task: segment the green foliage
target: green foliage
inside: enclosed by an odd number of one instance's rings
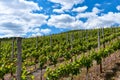
[[[97,47],[97,29],[92,29],[94,30],[87,30],[87,33],[85,30],[81,30],[73,31],[68,32],[68,41],[66,41],[66,34],[64,33],[59,34],[55,35],[52,35],[52,47],[48,45],[50,45],[50,38],[51,37],[47,36],[38,37],[38,50],[36,50],[36,38],[27,38],[23,39],[22,44],[22,61],[23,66],[30,66],[39,63],[39,66],[42,67],[46,64],[48,60],[53,64],[56,65],[59,59],[60,58],[64,59],[68,61],[76,55],[76,56],[87,51]],[[88,56],[83,56],[78,60],[69,64],[63,66],[63,65],[58,68],[57,68],[54,70],[50,70],[50,72],[48,71],[49,76],[51,80],[55,80],[60,78],[60,77],[79,74],[81,67],[88,67],[92,66],[92,61],[95,60],[98,62],[98,65],[101,61],[101,59],[107,57],[109,53],[110,54],[119,49],[120,49],[120,42],[119,38],[117,42],[109,43],[112,45],[109,47],[104,48],[106,49],[102,49],[98,52],[89,53],[91,54]],[[10,39],[2,39],[0,47],[0,66],[3,66],[1,67],[0,68],[0,77],[3,78],[3,74],[4,75],[11,72],[15,73],[16,67],[15,68],[16,64],[17,48],[15,45],[15,50],[13,62],[12,63],[10,58],[12,50],[11,41]],[[113,39],[117,38],[117,36],[120,36],[120,28],[116,28],[118,29],[118,32],[112,34],[111,29],[107,28],[105,29],[104,30],[104,39],[102,39],[102,35],[100,35],[101,41],[100,39],[100,43],[105,43]],[[23,80],[26,80],[28,73],[29,72],[25,69],[23,69],[22,74]],[[72,43],[73,48],[71,50],[71,43],[70,34],[73,33],[74,37],[74,39]],[[87,40],[86,39],[86,34],[88,35]],[[15,44],[16,46],[16,42],[15,40]],[[87,41],[89,42],[86,42]]]
[[[39,67],[42,68],[46,62],[47,60],[48,59],[44,56],[42,54],[39,58]]]
[[[92,57],[87,56],[83,55],[80,60],[80,62],[83,67],[90,68],[92,65]]]
[[[119,49],[118,45],[116,44],[120,44],[120,41],[118,40],[116,41],[112,43],[113,42],[110,43],[111,45],[105,49],[101,49],[97,52],[96,52],[92,50],[88,56],[82,55],[80,59],[79,60],[75,60],[74,62],[64,65],[61,65],[57,68],[53,70],[54,69],[49,69],[46,74],[47,80],[57,80],[62,77],[70,76],[71,75],[75,75],[79,74],[82,67],[86,67],[87,69],[91,67],[92,65],[93,60],[96,60],[98,65],[99,64],[100,64],[102,60],[102,58],[106,58],[108,55],[108,54],[112,52],[112,54],[115,50]],[[115,46],[114,50],[112,49],[114,45],[114,48]]]

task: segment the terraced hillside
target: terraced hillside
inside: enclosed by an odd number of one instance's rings
[[[69,79],[74,80],[95,80],[101,78],[105,78],[105,76],[101,74],[103,73],[108,74],[104,72],[104,71],[105,64],[110,63],[112,63],[115,65],[114,61],[112,62],[112,58],[110,58],[111,55],[115,55],[111,53],[116,53],[117,50],[119,54],[120,44],[120,39],[119,41],[120,32],[120,28],[116,27],[118,28],[110,28],[86,30],[78,30],[70,31],[58,34],[52,34],[52,35],[29,38],[22,38],[22,42],[20,43],[22,46],[22,74],[21,76],[22,80],[60,80],[65,80]],[[16,70],[18,66],[17,60],[17,56],[18,52],[17,53],[18,48],[17,44],[17,38],[15,37],[13,38],[9,38],[1,39],[0,42],[0,78],[6,80],[15,79],[17,74],[16,75]],[[118,59],[117,55],[114,59]],[[97,70],[96,67],[100,67]],[[96,71],[100,73],[97,74]]]

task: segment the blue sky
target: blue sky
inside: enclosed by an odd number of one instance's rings
[[[63,32],[65,31],[77,29],[91,29],[101,27],[108,27],[113,26],[120,25],[120,0],[0,0],[0,37],[9,37],[16,36],[29,37],[45,35]]]

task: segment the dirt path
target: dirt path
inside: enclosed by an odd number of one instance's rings
[[[116,56],[115,61],[111,61],[111,64],[114,64],[112,65],[108,65],[112,67],[111,68],[107,70],[102,74],[104,74],[103,78],[104,76],[104,80],[120,80],[120,51],[119,51],[114,55]]]

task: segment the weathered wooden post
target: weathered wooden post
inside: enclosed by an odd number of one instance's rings
[[[36,38],[36,51],[38,51],[38,35]]]
[[[98,28],[98,51],[100,48],[100,30]]]
[[[17,80],[23,80],[21,79],[22,71],[22,38],[21,37],[17,37]]]
[[[72,50],[73,46],[74,34],[72,32],[71,37],[71,48]]]
[[[52,35],[50,35],[50,53],[52,53]]]
[[[98,50],[100,50],[100,29],[98,29]],[[101,59],[100,68],[100,73],[102,73],[102,61]]]
[[[52,49],[52,35],[50,35],[50,46]]]
[[[118,27],[115,28],[116,34],[118,31],[118,29],[117,31]]]
[[[1,43],[2,43],[0,39],[0,54],[1,52]],[[1,57],[1,56],[0,55],[0,57]]]
[[[68,33],[66,33],[66,43],[68,43]]]
[[[11,60],[13,60],[14,56],[14,36],[12,39],[12,51],[11,56]]]
[[[88,33],[87,29],[85,30],[86,34],[86,40],[88,43]]]
[[[71,45],[71,49],[73,49],[73,43],[74,37],[74,33],[72,31],[71,36],[71,42],[70,40]],[[73,75],[71,75],[71,80],[73,80]],[[71,57],[71,62],[73,62],[73,59]],[[72,54],[73,54],[73,53],[72,52]]]
[[[1,48],[1,43],[2,43],[0,39],[0,50]]]
[[[102,29],[102,37],[104,41],[104,26]],[[105,43],[103,43],[103,48],[105,48]]]

